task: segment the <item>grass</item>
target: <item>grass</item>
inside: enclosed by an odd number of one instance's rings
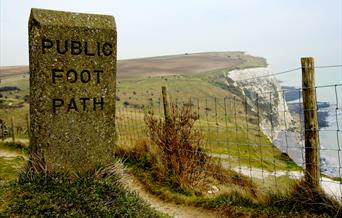
[[[278,186],[276,187],[271,185],[273,178],[268,178],[263,182],[257,179],[253,179],[253,182],[257,188],[255,194],[251,193],[248,188],[228,183],[219,185],[215,184],[219,189],[219,192],[215,194],[201,193],[193,190],[181,191],[174,189],[167,184],[160,183],[156,181],[146,164],[141,164],[147,160],[140,159],[135,162],[128,158],[126,163],[132,171],[144,184],[149,191],[165,201],[171,201],[179,204],[196,206],[220,212],[223,217],[309,217],[341,217],[342,208],[340,203],[322,194],[315,198],[301,191],[303,195],[298,194],[299,190],[298,181],[292,180],[285,176],[278,178]]]
[[[119,144],[126,149],[120,153],[121,157],[126,158],[126,164],[132,167],[132,171],[136,174],[151,192],[166,200],[174,201],[178,203],[194,205],[221,211],[223,216],[242,217],[282,217],[286,216],[301,217],[340,216],[340,205],[334,201],[324,196],[311,195],[296,186],[296,182],[285,176],[281,177],[267,177],[263,181],[255,178],[251,180],[232,171],[221,169],[220,173],[225,178],[217,179],[214,175],[206,174],[206,186],[199,187],[187,186],[178,189],[171,180],[156,180],[156,174],[150,173],[162,169],[155,165],[155,154],[149,153],[151,148],[142,143],[146,137],[144,118],[146,112],[151,109],[161,118],[163,113],[161,98],[161,85],[167,85],[172,100],[179,105],[190,102],[186,96],[191,96],[192,108],[197,114],[199,118],[193,128],[200,130],[205,140],[203,151],[206,155],[224,154],[227,158],[212,158],[213,161],[220,161],[232,168],[239,166],[258,168],[269,171],[280,170],[302,170],[289,158],[278,150],[259,129],[257,114],[244,105],[244,96],[239,92],[233,92],[227,89],[222,72],[230,69],[222,70],[193,75],[162,76],[118,81],[117,98],[117,122],[120,134]],[[111,204],[110,200],[104,196],[96,194],[98,190],[112,190],[96,179],[90,179],[89,183],[81,178],[75,182],[65,179],[64,175],[50,175],[49,178],[34,178],[30,180],[24,177],[17,182],[5,187],[6,191],[2,190],[2,193],[11,193],[2,198],[3,202],[10,202],[15,206],[0,207],[2,211],[17,211],[18,205],[24,205],[28,209],[27,213],[33,213],[33,208],[39,204],[43,205],[41,213],[49,213],[66,205],[71,201],[71,211],[75,211],[76,215],[83,216],[87,208],[91,206],[100,211],[108,211],[99,205],[91,205],[88,201],[84,203],[83,198]],[[0,116],[8,120],[11,116],[18,118],[18,125],[26,128],[25,114],[29,111],[26,105],[19,110],[12,109],[8,110],[0,109]],[[263,66],[262,60],[255,61],[251,60],[241,64],[241,68]],[[30,200],[24,202],[14,197],[21,194],[16,192],[16,187],[28,195]],[[86,188],[85,192],[90,196],[84,196],[79,189],[83,184],[92,187],[92,192]],[[44,179],[51,182],[52,186],[40,191],[36,187],[46,184]],[[21,99],[16,99],[13,93],[5,100],[14,103],[20,103]],[[220,191],[216,194],[207,194],[208,189],[216,185]],[[21,80],[17,85],[24,88],[18,94],[25,96],[25,81]],[[116,186],[116,180],[105,180],[112,186]],[[63,199],[62,194],[70,194],[73,199]],[[57,203],[49,202],[48,198],[53,198]],[[17,163],[4,163],[1,164],[10,166]],[[123,200],[129,205],[130,200]],[[54,199],[55,194],[61,198]],[[60,186],[56,181],[62,181]],[[93,216],[95,211],[90,211]],[[28,185],[29,182],[35,186]],[[71,216],[75,214],[66,214]]]
[[[142,148],[135,150],[137,155],[148,155],[149,160],[145,163],[150,167],[150,173],[156,177],[160,183],[166,183],[170,186],[181,191],[185,191],[190,188],[200,192],[209,188],[211,184],[219,184],[226,183],[246,185],[253,190],[253,184],[246,178],[237,174],[233,171],[223,168],[219,161],[212,157],[207,153],[203,151],[203,143],[201,132],[193,128],[197,118],[193,116],[190,106],[184,106],[179,108],[173,104],[170,109],[170,117],[166,120],[162,119],[151,114],[146,114],[145,121],[148,130],[148,134],[150,141],[145,144],[141,144]]]
[[[9,128],[11,128],[11,120],[13,117],[14,126],[17,130],[18,127],[24,130],[28,129],[27,128],[27,119],[29,110],[29,106],[27,103],[23,103],[21,107],[15,108],[4,108],[0,109],[0,119],[4,121],[6,126]],[[14,100],[17,102],[19,102],[19,100]],[[1,106],[1,102],[0,104]]]
[[[27,121],[29,110],[29,105],[27,101],[25,101],[25,97],[29,96],[29,75],[22,75],[20,76],[15,76],[8,78],[10,79],[5,79],[1,81],[1,86],[15,86],[21,90],[15,91],[8,91],[0,93],[3,97],[0,100],[0,118],[5,124],[9,129],[11,126],[11,120],[13,117],[14,125],[15,129],[22,129],[21,135],[27,128]]]
[[[20,89],[21,90],[15,91],[11,91],[4,92],[0,93],[2,94],[8,98],[15,99],[17,95],[21,99],[23,99],[24,96],[29,94],[29,76],[25,74],[26,75],[14,76],[10,77],[10,79],[5,79],[1,81],[1,85],[4,86],[14,86]]]
[[[191,101],[193,105],[193,110],[199,115],[199,119],[195,126],[201,131],[206,141],[206,151],[210,153],[227,155],[231,158],[225,161],[229,163],[232,167],[243,165],[244,166],[260,168],[270,171],[279,170],[302,170],[290,158],[284,159],[281,152],[275,147],[259,128],[257,114],[248,107],[245,107],[245,100],[242,93],[236,93],[226,89],[227,86],[223,77],[223,71],[229,71],[226,69],[201,74],[184,76],[184,75],[166,76],[132,80],[123,80],[119,81],[117,95],[121,98],[117,103],[117,113],[118,125],[120,129],[121,137],[126,144],[129,142],[134,144],[136,139],[143,137],[143,118],[146,108],[153,111],[161,116],[163,112],[161,96],[161,86],[167,86],[172,100],[180,105]],[[263,66],[262,63],[254,63],[249,66]]]
[[[95,170],[88,171],[85,175],[79,176],[71,179],[67,174],[56,174],[52,173],[45,175],[40,174],[32,176],[26,173],[25,167],[27,162],[27,149],[26,145],[15,143],[0,143],[0,151],[9,152],[17,157],[0,157],[0,217],[58,217],[56,216],[68,217],[168,217],[153,210],[135,194],[125,190],[118,180],[119,178],[116,172],[115,164],[107,167],[100,167]]]
[[[328,197],[323,193],[313,193],[310,188],[286,176],[277,177],[271,176],[262,179],[248,178],[233,171],[222,167],[219,162],[215,162],[215,158],[211,158],[205,152],[200,156],[192,156],[200,152],[201,141],[197,131],[193,129],[195,120],[187,106],[180,109],[172,107],[170,119],[165,120],[146,113],[145,121],[147,125],[149,140],[138,143],[132,147],[117,147],[117,155],[124,158],[127,165],[131,167],[132,172],[144,183],[148,190],[163,199],[181,204],[191,205],[219,211],[224,216],[255,217],[283,217],[287,216],[296,217],[333,217],[342,215],[340,203]],[[285,161],[289,159],[285,154],[278,157]],[[183,170],[188,178],[184,179]],[[189,182],[196,180],[196,184]],[[215,187],[216,192],[211,191]]]
[[[269,139],[262,132],[259,128],[256,114],[244,106],[244,99],[241,93],[234,93],[225,89],[225,83],[222,72],[230,69],[224,69],[198,74],[150,77],[137,79],[131,79],[119,80],[117,86],[117,93],[118,99],[116,107],[117,113],[117,121],[120,131],[120,139],[126,143],[134,144],[137,137],[142,138],[146,132],[143,132],[144,125],[143,118],[147,107],[162,115],[161,90],[161,86],[166,84],[170,95],[174,102],[181,104],[190,100],[187,96],[191,96],[194,111],[199,115],[199,120],[194,127],[200,129],[206,140],[206,151],[210,153],[227,155],[231,157],[227,162],[233,167],[241,165],[252,167],[261,168],[271,171],[276,170],[281,170],[298,169],[291,159],[285,161],[281,159],[281,152],[273,146]],[[0,109],[0,116],[9,125],[11,117],[15,117],[15,125],[23,129],[27,129],[27,123],[26,118],[28,111],[28,104],[23,107],[15,109]],[[243,55],[241,52],[230,53],[225,54],[236,59],[241,59],[240,67],[260,67],[265,65],[264,60]],[[28,78],[19,78],[17,81],[13,80],[4,85],[15,85],[22,89],[19,94],[23,96],[28,93]],[[21,101],[23,100],[11,99]]]
[[[28,151],[28,145],[20,143],[14,142],[16,143],[8,142],[0,142],[0,149],[7,150],[20,153],[25,153],[25,155]]]
[[[159,182],[153,172],[149,163],[149,155],[137,155],[138,151],[130,154],[126,153],[125,163],[130,169],[134,175],[136,175],[149,191],[165,201],[171,201],[179,204],[196,206],[220,212],[223,217],[305,217],[338,217],[342,215],[342,208],[340,203],[324,194],[320,194],[315,196],[309,194],[311,191],[303,191],[308,189],[302,188],[299,181],[293,180],[286,176],[277,177],[277,184],[274,177],[267,177],[263,180],[254,178],[252,181],[240,175],[229,172],[221,172],[222,175],[229,178],[238,178],[239,182],[235,184],[231,182],[222,183],[214,182],[206,184],[214,185],[220,190],[216,193],[212,194],[206,192],[210,189],[200,191],[197,189],[176,189],[168,183]]]
[[[23,174],[20,176],[18,181],[5,185],[0,186],[0,216],[9,217],[55,217],[59,216],[66,217],[166,217],[165,215],[157,213],[146,204],[140,200],[136,194],[131,193],[124,189],[120,183],[114,169],[111,167],[99,168],[94,171],[90,171],[84,176],[75,179],[71,179],[66,175],[59,174],[37,175],[32,178],[28,177]]]
[[[10,157],[0,156],[0,182],[9,181],[14,181],[18,176],[25,165],[27,161],[26,160],[27,147],[21,144],[17,143],[13,144],[14,143],[0,143],[0,151],[7,152],[11,152],[9,153],[16,155],[12,157]]]
[[[235,123],[229,123],[224,120],[226,118],[217,119],[217,123],[214,117],[206,117],[205,115],[200,117],[194,127],[195,129],[199,130],[204,137],[205,143],[205,147],[204,148],[206,152],[216,154],[223,154],[229,156],[225,161],[232,167],[240,166],[241,165],[250,167],[261,168],[271,171],[278,170],[300,170],[300,168],[289,158],[284,159],[282,154],[257,127],[255,124],[246,124],[245,118],[239,118],[236,129]],[[125,144],[125,146],[130,146],[127,144],[133,144],[140,139],[146,137],[146,127],[143,120],[144,114],[147,112],[142,109],[134,109],[121,107],[119,106],[117,113],[117,121],[120,134],[120,138],[119,143]],[[163,114],[162,110],[154,108],[155,114]]]
[[[0,172],[0,182],[5,181],[12,181],[16,179],[20,173],[20,171],[25,165],[26,161],[23,157],[19,156],[18,157],[12,158],[8,158],[0,157],[0,167],[1,165]]]

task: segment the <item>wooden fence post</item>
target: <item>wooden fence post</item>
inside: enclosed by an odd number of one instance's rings
[[[304,112],[304,117],[305,139],[305,180],[307,184],[314,191],[320,191],[320,179],[319,140],[319,136],[317,114],[316,96],[315,85],[315,80],[314,59],[311,57],[301,57],[302,77],[303,106]]]
[[[167,122],[171,119],[170,116],[170,106],[169,97],[168,95],[166,86],[162,86],[162,93],[163,101],[164,113],[165,119]]]
[[[26,116],[27,131],[27,134],[30,139],[30,117],[29,112]]]
[[[0,128],[1,132],[1,136],[0,134],[2,141],[4,141],[4,121],[0,120],[0,126],[1,130]]]
[[[11,121],[11,127],[12,139],[12,143],[15,143],[15,132],[14,127],[15,129],[14,124],[14,119],[12,116]]]

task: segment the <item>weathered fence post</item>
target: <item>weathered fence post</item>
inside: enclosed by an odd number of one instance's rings
[[[168,123],[168,120],[170,120],[170,106],[169,97],[168,95],[166,86],[162,86],[162,91],[163,103],[164,113],[165,119]]]
[[[11,117],[11,127],[12,139],[12,143],[15,143],[15,130],[14,127],[15,129],[14,124],[14,119],[15,118]]]
[[[27,130],[27,134],[30,138],[30,119],[29,115],[30,117],[29,112],[26,117]]]
[[[3,142],[4,140],[4,121],[0,120],[0,125],[1,135],[0,135]]]
[[[317,109],[316,101],[315,82],[314,59],[311,57],[305,57],[301,59],[302,73],[302,82],[303,102],[304,116],[305,138],[305,180],[312,190],[316,191],[320,191],[320,185],[319,181],[320,177],[319,156],[319,134],[318,130]]]

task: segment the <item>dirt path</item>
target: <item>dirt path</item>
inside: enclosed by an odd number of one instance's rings
[[[22,157],[25,159],[28,159],[28,157],[22,153],[21,152],[7,149],[4,149],[0,148],[0,158],[13,159],[11,158]]]
[[[22,156],[16,152],[6,150],[2,150],[1,148],[0,153],[0,157],[9,158],[13,158],[18,156]]]
[[[172,217],[179,218],[204,218],[220,217],[214,212],[196,207],[180,205],[174,204],[176,203],[166,202],[160,199],[147,191],[143,184],[135,177],[131,174],[120,164],[121,171],[120,175],[122,184],[129,190],[135,192],[146,202],[151,205],[151,207],[158,211],[168,215]]]
[[[28,145],[29,143],[29,139],[25,138],[16,138],[15,141],[17,143],[22,143]],[[12,138],[7,138],[3,141],[6,142],[12,142]]]

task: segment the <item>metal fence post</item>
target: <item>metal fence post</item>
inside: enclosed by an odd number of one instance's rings
[[[303,105],[304,113],[305,140],[305,180],[307,184],[312,190],[316,191],[320,191],[320,184],[319,180],[320,178],[319,155],[319,136],[317,114],[316,96],[315,87],[315,80],[314,59],[311,57],[301,57],[302,77]]]

